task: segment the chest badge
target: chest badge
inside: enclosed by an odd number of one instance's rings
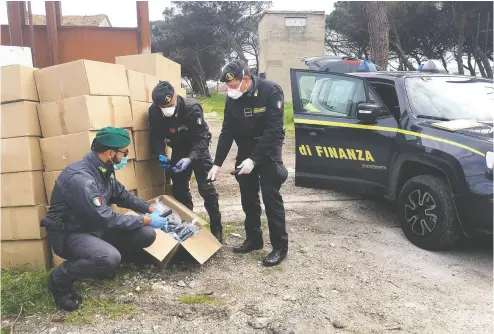
[[[251,108],[245,108],[244,111],[244,115],[245,117],[249,117],[253,116],[253,112]]]
[[[102,201],[101,197],[94,197],[92,200],[93,204],[97,207],[100,207],[102,205]]]
[[[170,128],[169,131],[173,134],[174,134],[176,130],[174,129],[176,128]]]

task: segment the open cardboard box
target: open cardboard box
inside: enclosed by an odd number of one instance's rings
[[[164,195],[157,198],[174,211],[173,213],[179,215],[182,220],[189,222],[196,220],[195,224],[201,229],[195,235],[180,243],[163,231],[156,229],[156,240],[150,247],[143,249],[155,259],[158,267],[163,268],[170,262],[180,249],[184,250],[192,256],[198,263],[202,265],[222,247],[221,243],[211,234],[209,230],[205,228],[207,222],[202,219],[186,207],[171,196]],[[127,214],[137,215],[138,214],[130,210]],[[152,199],[148,203],[154,203],[156,199]]]

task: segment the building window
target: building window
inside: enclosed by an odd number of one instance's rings
[[[290,27],[304,27],[307,25],[307,21],[306,17],[285,17],[285,26]]]

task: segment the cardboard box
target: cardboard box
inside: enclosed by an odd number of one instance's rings
[[[164,169],[160,167],[159,162],[155,160],[149,160],[145,161],[135,161],[135,170],[137,182],[137,189],[144,189],[165,184],[165,173]]]
[[[23,240],[42,239],[46,237],[46,229],[40,226],[40,220],[46,216],[46,205],[38,205],[36,206],[14,207],[6,208],[2,208],[1,213],[1,217],[2,221],[1,226],[1,240]]]
[[[78,133],[40,139],[40,144],[45,172],[58,171],[62,170],[70,164],[82,159],[86,154],[90,152],[92,142],[96,135],[97,131],[88,131]],[[128,129],[131,139],[128,158],[130,160],[135,159],[135,151],[131,133]]]
[[[39,140],[37,137],[19,137],[15,138],[1,139],[1,150],[2,154],[1,165],[1,173],[7,173],[42,170],[43,168]]]
[[[33,240],[11,241],[3,241],[1,244],[1,265],[2,269],[12,268],[35,269],[49,269],[51,266],[51,254],[47,239],[41,240]]]
[[[154,258],[160,267],[166,266],[178,251],[182,249],[189,253],[199,264],[203,264],[222,247],[221,243],[204,227],[207,223],[179,202],[173,197],[165,195],[159,198],[164,204],[173,209],[174,213],[179,215],[184,220],[190,222],[195,220],[195,224],[201,229],[195,235],[180,243],[174,239],[169,235],[161,230],[156,230],[156,240],[150,247],[143,249]],[[127,214],[137,214],[131,211]],[[154,199],[148,202],[154,203]]]
[[[143,200],[148,201],[154,198],[156,198],[166,194],[165,184],[157,186],[153,187],[144,189],[137,189],[136,193],[137,197]]]
[[[93,130],[98,130],[108,126],[126,128],[130,128],[133,124],[131,108],[128,97],[118,96],[92,96],[87,95],[66,99],[61,101],[46,103],[42,103],[37,106],[38,110],[42,133],[45,138]]]
[[[136,157],[136,161],[152,160],[150,159],[156,160],[156,158],[152,152],[150,142],[150,131],[133,131],[133,139],[135,147]]]
[[[23,100],[35,101],[39,101],[38,93],[36,88],[35,79],[33,73],[38,69],[36,68],[28,67],[20,65],[9,65],[1,68],[1,96],[0,100],[2,104],[4,103]]]
[[[152,92],[153,90],[159,82],[159,80],[156,76],[138,72],[129,70],[126,71],[130,94],[130,99],[134,101],[147,102],[152,102]]]
[[[47,203],[42,171],[37,171],[33,172],[25,172],[1,174],[1,207],[8,207],[31,206]]]
[[[53,171],[51,172],[45,172],[44,171],[43,176],[46,192],[47,200],[50,205],[51,200],[51,196],[57,179],[61,172],[62,171]]]
[[[28,136],[41,137],[41,132],[37,109],[38,102],[21,101],[23,102],[8,103],[1,106],[1,138],[10,138]]]
[[[132,127],[134,131],[140,131],[149,130],[149,115],[148,113],[149,107],[153,104],[151,103],[135,101],[131,101],[133,123]]]
[[[178,88],[175,88],[175,90],[178,95],[183,97],[184,98],[188,97],[186,95],[186,89],[181,87]]]
[[[127,189],[125,190],[133,190],[137,189],[137,181],[135,172],[134,161],[128,161],[128,163],[122,169],[115,171],[115,175],[117,180]]]
[[[136,55],[120,56],[115,59],[116,64],[123,64],[127,70],[135,71],[155,76],[162,81],[168,81],[175,87],[181,87],[181,66],[177,63],[160,55],[160,54],[155,53],[153,54],[140,54]]]
[[[121,96],[129,96],[129,89],[124,66],[120,65],[88,60],[79,60],[62,64],[41,69],[35,72],[35,80],[41,102],[53,102],[84,95]]]

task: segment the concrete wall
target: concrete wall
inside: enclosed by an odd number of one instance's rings
[[[259,69],[260,73],[266,73],[266,78],[277,83],[282,87],[286,101],[292,101],[290,82],[290,68],[307,68],[305,64],[301,61],[302,57],[324,55],[325,17],[323,12],[278,12],[266,11],[259,24],[259,40],[260,46]],[[293,18],[296,17],[306,17],[306,26],[285,26],[285,18]]]

